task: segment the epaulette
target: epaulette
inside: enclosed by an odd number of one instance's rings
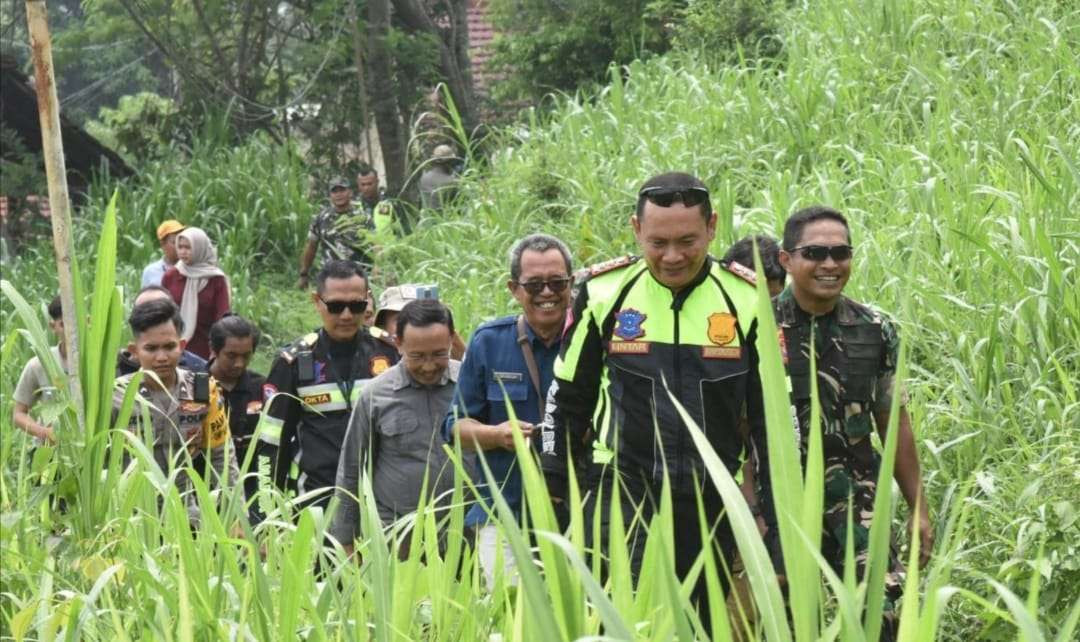
[[[311,349],[317,341],[319,336],[317,332],[313,332],[306,335],[282,349],[280,355],[286,362],[291,364],[294,360],[298,352]]]
[[[756,273],[751,269],[735,261],[721,262],[721,265],[728,271],[746,281],[750,284],[756,286]]]
[[[367,327],[368,332],[373,338],[386,344],[392,347],[396,347],[396,346],[391,335],[383,329],[376,326]]]
[[[590,278],[630,265],[638,261],[640,257],[629,255],[618,257],[590,266],[588,270]]]

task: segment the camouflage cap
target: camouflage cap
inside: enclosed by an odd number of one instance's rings
[[[385,289],[380,295],[375,320],[375,325],[380,326],[384,312],[391,311],[396,312],[400,312],[407,303],[416,298],[416,288],[408,286],[393,286]]]
[[[328,191],[332,191],[337,188],[343,188],[348,189],[350,188],[350,184],[344,177],[340,176],[334,176],[329,182]]]

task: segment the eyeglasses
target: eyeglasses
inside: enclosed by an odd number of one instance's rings
[[[564,291],[573,279],[566,277],[562,277],[547,280],[532,280],[525,282],[515,281],[515,284],[523,288],[529,294],[534,296],[542,293],[546,286],[553,293],[558,294]]]
[[[405,353],[407,359],[412,362],[422,363],[431,361],[434,362],[439,362],[447,360],[450,358],[450,352],[447,350],[441,350],[430,354],[409,352]]]
[[[821,262],[830,257],[837,262],[849,260],[852,256],[854,248],[849,245],[824,246],[820,245],[807,245],[793,248],[790,252],[801,252],[804,259],[816,262]]]
[[[687,207],[697,206],[709,198],[709,193],[707,189],[699,187],[678,188],[660,187],[651,187],[640,190],[638,198],[644,198],[660,207],[669,207],[676,201],[680,201]]]
[[[367,300],[340,301],[327,301],[320,296],[319,299],[326,307],[331,314],[338,315],[342,313],[347,307],[352,314],[362,314],[366,309],[368,304]]]

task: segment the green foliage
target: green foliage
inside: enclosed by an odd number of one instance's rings
[[[33,194],[43,194],[47,192],[47,187],[43,160],[40,153],[30,153],[16,131],[6,126],[0,125],[0,193],[13,201],[21,201],[25,196]]]
[[[130,163],[137,164],[163,156],[172,144],[181,135],[182,125],[178,108],[172,100],[150,92],[142,92],[135,95],[121,97],[116,109],[102,107],[97,120],[88,121],[85,126],[88,133],[125,156]]]
[[[493,22],[498,33],[494,46],[493,63],[509,72],[506,80],[495,87],[503,99],[527,98],[537,102],[550,92],[572,92],[579,87],[595,85],[604,81],[610,63],[619,65],[667,51],[671,44],[660,15],[645,12],[650,3],[646,0],[622,1],[618,0],[551,2],[544,0],[497,0],[491,3]]]
[[[779,55],[782,47],[779,35],[781,12],[785,4],[784,0],[657,0],[648,8],[653,13],[673,16],[677,22],[667,23],[673,32],[672,41],[673,49],[693,52],[712,60],[733,61],[740,57],[773,59]]]

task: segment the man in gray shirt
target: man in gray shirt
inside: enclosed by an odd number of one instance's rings
[[[375,502],[382,522],[388,524],[416,509],[421,494],[426,493],[428,505],[446,503],[453,486],[453,467],[442,447],[444,442],[439,429],[453,395],[460,363],[450,358],[451,339],[454,331],[453,320],[449,310],[435,299],[413,300],[405,305],[397,317],[395,331],[402,360],[373,379],[364,387],[350,420],[339,461],[336,477],[336,495],[340,503],[330,531],[351,555],[359,524],[359,508],[355,497],[360,496],[359,483],[361,469],[370,471]]]

